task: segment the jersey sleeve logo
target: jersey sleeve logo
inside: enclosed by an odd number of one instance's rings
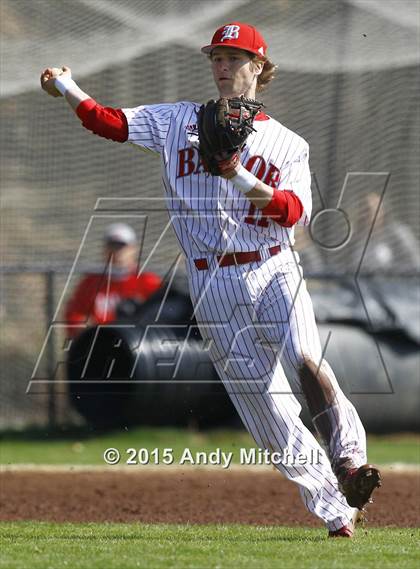
[[[228,25],[224,27],[221,39],[220,41],[223,42],[224,40],[233,39],[238,39],[239,37],[240,26],[236,25]]]
[[[199,144],[198,129],[198,125],[196,124],[190,124],[186,125],[186,136],[189,143],[193,146],[198,148]]]

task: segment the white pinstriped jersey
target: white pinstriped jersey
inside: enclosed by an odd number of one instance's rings
[[[180,102],[173,104],[148,105],[123,110],[127,118],[129,130],[129,142],[161,155],[167,204],[172,217],[172,224],[187,258],[194,258],[201,255],[212,253],[252,251],[281,243],[286,245],[294,243],[294,229],[282,227],[271,219],[263,217],[261,212],[229,181],[205,172],[198,153],[197,115],[200,105],[190,102]],[[305,225],[309,223],[311,208],[310,174],[308,161],[309,147],[305,140],[273,119],[262,114],[254,122],[255,132],[251,133],[241,156],[241,163],[262,181],[275,188],[294,191],[301,201],[305,210],[298,223]]]

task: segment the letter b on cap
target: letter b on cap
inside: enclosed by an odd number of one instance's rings
[[[222,41],[230,39],[237,39],[239,38],[239,34],[240,26],[236,25],[228,25],[224,27],[221,39],[220,41]]]

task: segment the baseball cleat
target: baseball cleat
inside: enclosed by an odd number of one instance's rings
[[[333,531],[329,531],[329,537],[338,537],[351,538],[353,535],[353,529],[349,526],[344,526],[338,530]]]
[[[366,464],[360,467],[348,470],[342,480],[340,480],[340,488],[350,506],[362,510],[366,504],[373,502],[372,495],[373,491],[381,486],[381,476],[379,471],[376,467]]]
[[[355,529],[357,523],[362,522],[364,519],[363,513],[355,508],[352,518],[348,524],[344,526],[337,530],[330,530],[328,536],[331,537],[340,537],[349,538],[353,537]]]

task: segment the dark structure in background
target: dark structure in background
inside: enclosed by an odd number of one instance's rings
[[[114,326],[88,328],[73,344],[68,359],[68,379],[77,383],[70,383],[71,400],[76,408],[87,421],[99,427],[111,427],[134,424],[192,426],[201,428],[239,424],[234,408],[205,351],[201,337],[191,316],[193,310],[189,296],[176,290],[170,292],[165,299],[163,310],[161,306],[166,291],[161,290],[142,306],[128,300],[119,307],[119,316]]]
[[[68,373],[72,403],[88,422],[98,427],[112,427],[130,425],[189,425],[201,428],[220,426],[240,426],[240,421],[211,363],[192,316],[192,307],[188,294],[173,289],[162,304],[165,291],[161,290],[138,311],[136,305],[129,302],[120,307],[119,317],[115,325],[88,329],[74,342],[69,354]],[[420,356],[419,304],[416,300],[416,283],[410,286],[409,281],[384,283],[365,280],[357,287],[353,282],[325,285],[312,292],[323,345],[327,344],[328,359],[342,382],[343,389],[355,404],[367,429],[377,432],[420,429],[418,410],[420,402],[419,378]],[[303,417],[309,424],[309,417],[304,406]]]

